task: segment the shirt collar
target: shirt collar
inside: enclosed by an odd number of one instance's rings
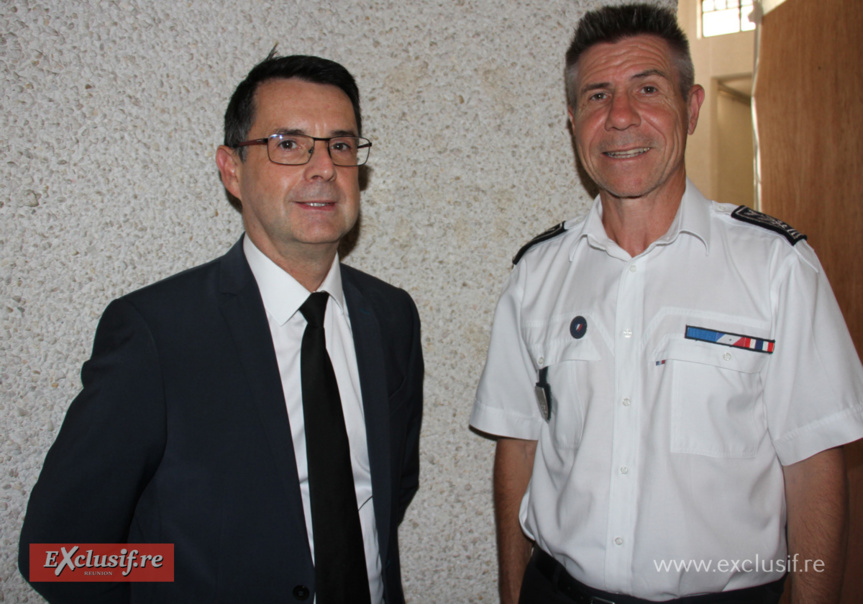
[[[259,249],[247,235],[242,242],[245,255],[259,288],[266,312],[281,326],[292,318],[311,293],[288,273],[278,266]],[[347,309],[344,298],[338,253],[336,254],[327,275],[317,291],[326,291],[335,302],[337,311],[347,316]]]
[[[667,233],[656,242],[659,243],[671,243],[678,237],[681,232],[694,236],[702,242],[706,251],[709,251],[710,237],[710,220],[711,202],[704,197],[691,181],[687,178],[685,191],[675,219]]]
[[[658,245],[666,245],[675,241],[682,232],[694,236],[704,244],[705,250],[709,252],[710,234],[710,201],[705,198],[689,179],[686,180],[686,188],[676,215],[667,232],[649,246],[648,250]],[[570,253],[570,260],[574,258],[576,248],[585,238],[591,246],[610,252],[618,247],[608,236],[602,223],[602,204],[599,196],[597,196],[574,241],[573,247]]]

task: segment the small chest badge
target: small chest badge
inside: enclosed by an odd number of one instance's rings
[[[576,316],[570,324],[570,333],[574,339],[581,339],[586,334],[587,328],[587,323],[586,319],[582,316]]]

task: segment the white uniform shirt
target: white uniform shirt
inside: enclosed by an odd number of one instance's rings
[[[793,246],[781,234],[731,218],[733,206],[707,201],[689,181],[678,213],[668,233],[634,259],[608,237],[602,225],[599,199],[585,219],[568,222],[566,233],[532,247],[513,270],[496,310],[487,362],[477,393],[470,425],[489,434],[539,441],[532,476],[519,513],[524,531],[580,581],[603,590],[657,600],[754,586],[780,578],[786,559],[783,466],[863,436],[863,371],[829,284],[811,247],[803,240]],[[535,390],[539,371],[547,366],[552,411],[548,423],[541,416]],[[687,338],[687,325],[727,334],[719,343]],[[710,564],[709,569],[684,568],[688,562]],[[728,346],[721,343],[741,343],[761,350]]]
[[[372,602],[383,602],[383,582],[372,496],[371,476],[364,415],[355,350],[347,307],[344,299],[338,254],[329,272],[318,290],[330,293],[324,320],[327,348],[337,380],[347,431],[371,592]],[[311,515],[300,367],[301,344],[307,321],[298,310],[311,293],[263,254],[246,235],[243,244],[245,255],[258,285],[266,311],[278,364],[290,424],[310,548],[314,556],[314,542]]]

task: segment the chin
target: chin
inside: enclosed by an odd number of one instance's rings
[[[631,198],[639,198],[648,194],[652,189],[643,185],[639,185],[620,183],[597,183],[599,189],[616,198],[624,199]]]

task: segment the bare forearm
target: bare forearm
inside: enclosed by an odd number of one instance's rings
[[[784,468],[786,489],[789,554],[796,562],[796,568],[792,568],[791,581],[791,604],[831,604],[839,601],[843,577],[848,508],[844,455],[841,447],[822,452],[802,461]]]
[[[531,543],[524,534],[519,523],[519,512],[520,504],[531,477],[536,447],[536,441],[501,438],[497,442],[494,467],[494,495],[499,567],[499,591],[502,604],[517,604],[522,580],[531,552]]]

